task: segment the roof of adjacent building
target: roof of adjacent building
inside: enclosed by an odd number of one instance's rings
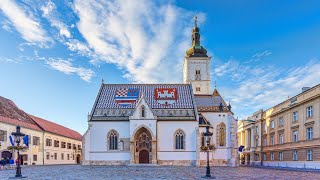
[[[75,131],[60,125],[49,121],[32,115],[29,116],[40,126],[46,131],[51,133],[63,136],[74,139],[82,141],[82,135]]]
[[[148,105],[154,113],[154,115],[164,117],[195,117],[194,107],[195,108],[191,84],[102,84],[99,92],[94,106],[91,114],[92,116],[117,117],[126,117],[131,116],[139,100],[143,97]],[[128,97],[132,102],[124,105],[120,103],[122,99],[127,100]],[[134,92],[130,95],[129,95],[128,91]]]
[[[57,124],[41,118],[34,116],[28,114],[22,110],[18,108],[14,102],[10,100],[0,96],[0,122],[2,122],[13,125],[18,126],[18,125],[22,127],[39,131],[44,131],[42,130],[49,132],[59,135],[74,139],[79,140],[81,141],[82,137],[78,132]]]
[[[231,106],[226,104],[222,97],[216,88],[213,92],[212,94],[195,94],[195,100],[198,112],[214,112],[225,111],[223,112],[231,111]]]

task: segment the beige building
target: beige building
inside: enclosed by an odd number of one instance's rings
[[[62,126],[54,123],[28,114],[21,110],[11,101],[0,96],[0,145],[1,143],[0,152],[0,158],[10,158],[17,159],[17,154],[12,152],[7,149],[11,145],[9,137],[11,133],[16,131],[16,126],[21,126],[21,132],[28,135],[28,149],[25,151],[20,153],[21,155],[20,160],[23,165],[37,165],[60,164],[75,164],[81,162],[82,136],[77,132]]]
[[[295,167],[296,168],[320,168],[320,124],[319,120],[320,116],[320,84],[311,88],[303,88],[301,93],[263,112],[262,118],[256,122],[255,122],[250,126],[257,126],[261,125],[261,132],[257,134],[260,135],[261,150],[260,163],[265,166]],[[246,149],[244,149],[241,154],[246,154]],[[238,133],[242,133],[243,129],[239,129]],[[245,127],[246,126],[240,125],[246,122],[242,122],[238,125]],[[250,164],[255,164],[255,162],[251,160]],[[248,138],[244,138],[245,144]]]

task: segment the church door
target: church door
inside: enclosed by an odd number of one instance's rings
[[[145,164],[149,163],[149,152],[146,150],[141,150],[139,153],[139,163],[141,164]]]

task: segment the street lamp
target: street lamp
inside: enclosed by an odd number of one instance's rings
[[[215,177],[211,176],[209,163],[209,151],[210,141],[210,137],[214,134],[210,132],[209,129],[209,125],[207,125],[206,128],[206,132],[204,133],[203,134],[205,138],[207,147],[206,149],[207,151],[207,164],[206,171],[206,175],[201,178],[206,178],[215,179],[213,178]]]
[[[20,130],[21,129],[20,126],[17,126],[16,128],[16,132],[12,132],[12,135],[15,136],[16,141],[17,145],[17,152],[18,158],[16,170],[16,174],[15,177],[18,178],[25,178],[27,177],[23,177],[21,173],[20,158],[20,152],[19,154],[20,147],[21,137],[25,136],[25,134],[21,133]]]

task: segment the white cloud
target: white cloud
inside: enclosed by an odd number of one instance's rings
[[[74,10],[80,19],[77,25],[78,29],[87,42],[89,46],[94,52],[97,57],[91,62],[96,63],[100,61],[116,64],[121,69],[125,71],[124,77],[128,78],[134,82],[142,82],[146,83],[155,82],[181,82],[181,67],[179,66],[183,61],[185,51],[191,43],[190,41],[192,22],[194,14],[188,11],[179,8],[167,2],[156,3],[152,1],[146,0],[126,1],[122,0],[118,1],[100,1],[90,0],[86,1],[76,0],[74,3]],[[201,21],[206,18],[201,13]],[[172,71],[175,67],[178,70]]]
[[[231,99],[231,104],[232,102],[234,112],[242,118],[250,115],[254,112],[260,109],[267,109],[285,100],[289,97],[293,96],[301,92],[301,87],[311,87],[320,83],[320,63],[319,59],[312,59],[310,62],[303,66],[290,69],[283,69],[271,66],[253,65],[245,65],[239,61],[233,60],[233,62],[229,61],[222,65],[223,66],[233,67],[229,64],[236,64],[235,68],[230,68],[228,73],[224,71],[224,79],[230,79],[231,87],[225,88],[223,87],[219,89],[227,99]],[[233,79],[234,73],[238,73],[242,80]]]
[[[31,13],[27,13],[25,9],[16,4],[14,0],[2,0],[0,4],[0,8],[6,17],[10,20],[12,24],[25,40],[31,43],[36,44],[42,46],[46,46],[47,43],[51,41],[51,39],[47,37],[46,32],[44,31],[39,23],[36,18],[31,15]]]
[[[57,28],[59,32],[60,36],[63,36],[67,38],[71,38],[71,34],[68,28],[62,21],[57,18],[57,13],[55,4],[51,1],[49,0],[46,4],[45,6],[41,6],[40,10],[41,9],[43,13],[42,16],[44,17],[50,22],[51,26]]]
[[[74,67],[71,62],[67,60],[50,58],[49,59],[47,62],[47,64],[51,66],[52,68],[64,73],[68,75],[77,74],[81,79],[85,81],[90,82],[95,73],[90,69],[88,69],[81,67]]]

